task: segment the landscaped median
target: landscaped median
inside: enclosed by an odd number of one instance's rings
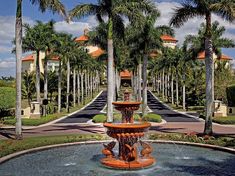
[[[144,121],[155,122],[160,123],[162,120],[160,115],[152,113],[150,113],[146,115],[141,119],[140,115],[136,114],[134,114],[134,120],[137,121],[143,120]],[[102,123],[106,122],[107,116],[106,118],[106,114],[97,114],[99,115],[95,115],[92,120],[92,122],[97,123]],[[114,114],[114,122],[121,122],[121,115],[120,113],[118,114]]]

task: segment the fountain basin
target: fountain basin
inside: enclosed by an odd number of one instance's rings
[[[114,138],[118,141],[119,151],[118,156],[115,156],[112,150],[116,143],[117,142],[111,142],[110,144],[103,146],[106,148],[102,150],[102,153],[106,155],[106,157],[101,159],[101,162],[104,166],[109,167],[116,169],[134,170],[143,168],[148,167],[155,163],[155,159],[149,154],[153,151],[152,147],[148,144],[143,142],[139,142],[143,148],[141,151],[138,151],[139,147],[138,146],[139,139],[144,136],[144,132],[147,131],[151,124],[147,122],[141,122],[139,123],[104,123],[104,127],[108,128],[107,129],[107,133],[110,137]],[[141,153],[141,155],[138,154]]]
[[[154,157],[158,158],[158,162],[152,165],[151,167],[140,170],[128,171],[130,170],[116,170],[105,168],[100,164],[99,159],[103,157],[100,153],[102,146],[100,142],[96,142],[91,144],[87,144],[83,142],[74,144],[73,146],[66,146],[60,147],[63,145],[73,145],[71,144],[63,144],[53,148],[48,149],[41,151],[37,151],[38,149],[31,150],[31,152],[23,155],[20,155],[5,162],[0,164],[0,176],[9,175],[40,176],[44,175],[51,176],[76,176],[80,175],[93,176],[95,175],[100,176],[108,175],[109,176],[141,176],[145,175],[150,176],[163,176],[170,175],[185,176],[212,175],[216,176],[227,175],[235,175],[234,165],[235,163],[235,149],[232,153],[224,152],[229,150],[224,149],[221,151],[215,146],[211,146],[211,148],[205,148],[201,146],[195,146],[195,143],[185,145],[179,144],[176,142],[168,141],[168,143],[159,143],[160,141],[157,143],[153,143],[152,145],[154,149],[153,154]]]

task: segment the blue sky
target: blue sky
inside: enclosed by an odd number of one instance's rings
[[[0,32],[0,76],[15,76],[15,56],[11,52],[12,47],[13,47],[11,42],[14,36],[15,15],[16,7],[16,0],[5,0],[1,2],[0,11],[0,25],[1,23]],[[69,24],[63,21],[62,17],[56,14],[53,15],[50,11],[43,13],[40,12],[37,5],[32,5],[29,0],[23,0],[23,21],[33,25],[36,20],[40,20],[46,22],[52,19],[56,21],[55,28],[58,31],[62,31],[70,33],[77,37],[83,33],[84,28],[90,28],[94,27],[97,23],[94,17],[91,16],[83,19],[77,20]],[[161,16],[157,21],[156,25],[168,24],[170,18],[172,13],[172,8],[179,5],[180,0],[155,0],[156,5],[161,12]],[[176,37],[179,41],[179,43],[183,42],[184,36],[188,34],[196,34],[199,26],[203,19],[197,18],[192,19],[182,27],[180,29],[176,29]],[[235,42],[235,24],[230,24],[224,21],[218,17],[214,15],[212,20],[218,20],[221,25],[225,26],[227,30],[225,36],[234,40]],[[82,3],[95,3],[97,0],[61,0],[68,10],[72,9],[76,5]],[[230,49],[223,49],[224,54],[228,55],[235,58],[235,49],[234,48]]]

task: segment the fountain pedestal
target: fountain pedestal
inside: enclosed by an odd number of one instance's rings
[[[104,125],[107,129],[107,135],[117,140],[119,145],[119,152],[117,157],[112,150],[117,142],[113,142],[103,146],[105,147],[102,151],[102,153],[107,156],[101,160],[101,163],[106,166],[113,168],[120,169],[140,169],[152,165],[156,160],[150,155],[152,151],[152,147],[148,143],[140,141],[139,139],[144,136],[144,132],[146,132],[151,125],[150,123],[146,122],[142,122],[134,123],[133,112],[139,109],[141,102],[129,102],[125,101],[123,102],[113,102],[114,108],[122,112],[122,123],[104,123]],[[137,149],[139,140],[142,147],[142,150],[139,152]]]

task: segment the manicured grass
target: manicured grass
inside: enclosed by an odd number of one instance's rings
[[[143,120],[147,121],[160,123],[162,120],[161,116],[157,114],[151,113],[148,114],[143,117]]]
[[[235,116],[228,116],[226,117],[213,117],[212,120],[213,122],[221,124],[231,124],[231,125],[235,124]],[[198,117],[201,118],[205,120],[205,115],[203,114]]]
[[[235,139],[234,137],[224,136],[217,136],[213,137],[207,136],[198,136],[195,134],[186,134],[173,133],[169,134],[151,134],[149,135],[149,139],[154,140],[162,140],[179,141],[190,142],[197,143],[208,144],[220,146],[224,147],[235,148]]]
[[[99,114],[97,115],[96,115],[93,117],[92,122],[97,123],[102,123],[106,122],[107,117],[106,114]],[[114,116],[114,122],[121,122],[121,114],[119,113],[115,113]],[[140,116],[138,114],[134,114],[134,119],[135,121],[139,121],[140,120]]]
[[[49,114],[47,116],[39,118],[40,119],[30,119],[22,118],[22,125],[27,126],[36,126],[47,123],[49,122],[57,119],[67,115],[80,109],[86,105],[80,104],[79,106],[75,107],[71,107],[69,112],[68,114],[64,108],[63,111],[61,113]],[[5,117],[2,123],[6,125],[15,125],[16,121],[17,120],[13,117]],[[85,104],[89,103],[93,98],[88,98],[85,100]],[[94,96],[95,97],[98,93]]]
[[[149,114],[147,114],[143,119],[144,121],[157,122],[161,122],[162,120],[160,115],[151,113]],[[92,120],[95,123],[102,123],[106,122],[106,114],[99,114],[95,116],[94,116]],[[121,115],[119,112],[118,114],[114,114],[114,122],[120,122],[121,120]],[[135,121],[139,121],[141,119],[139,115],[138,114],[134,114],[134,119]]]
[[[68,135],[52,136],[36,137],[26,138],[22,140],[0,140],[0,157],[1,157],[20,151],[33,148],[50,145],[57,144],[76,142],[84,141],[88,141],[90,140],[95,141],[104,140],[108,139],[108,137],[104,135],[92,134],[77,134],[75,135]],[[198,136],[195,134],[182,134],[176,133],[160,134],[152,133],[148,135],[147,135],[150,140],[161,140],[178,141],[191,142],[198,143],[215,145],[225,147],[235,148],[235,138],[233,137],[223,137],[219,136],[215,137],[204,136]]]
[[[93,140],[103,140],[107,139],[104,135],[92,134],[78,134],[76,135],[68,135],[56,136],[52,136],[36,137],[26,138],[22,140],[1,140],[0,145],[0,157],[2,157],[12,153],[28,149],[44,146],[50,145],[57,144],[67,143],[84,141]]]
[[[215,117],[213,118],[213,122],[215,122],[221,124],[235,124],[235,116],[229,116],[225,117]]]

